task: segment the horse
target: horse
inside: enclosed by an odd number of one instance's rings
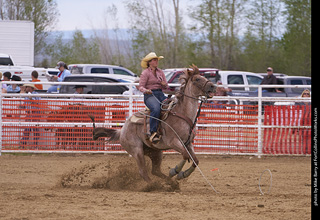
[[[125,123],[121,130],[101,127],[95,127],[93,116],[89,116],[93,122],[93,139],[96,140],[101,137],[108,138],[107,142],[120,141],[121,146],[136,160],[139,169],[139,173],[146,182],[152,182],[148,174],[144,155],[149,156],[152,163],[152,174],[164,179],[169,179],[176,175],[178,180],[188,177],[195,169],[199,162],[195,154],[192,142],[195,136],[193,130],[196,123],[198,109],[200,97],[211,98],[214,94],[216,87],[211,81],[200,75],[197,67],[194,65],[189,69],[185,69],[183,74],[178,78],[181,84],[180,88],[175,97],[177,101],[175,107],[170,112],[165,120],[159,122],[162,135],[161,141],[155,144],[150,142],[146,137],[145,130],[145,125],[132,122],[129,117]],[[162,173],[161,168],[163,154],[163,150],[173,149],[181,154],[183,159],[175,167],[170,169],[168,177]],[[187,170],[182,171],[186,161],[192,159],[192,164]]]

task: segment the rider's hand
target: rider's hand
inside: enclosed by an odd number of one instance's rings
[[[168,84],[164,81],[161,81],[161,85],[162,87],[166,87],[167,85]]]
[[[143,93],[146,94],[152,94],[152,91],[151,90],[147,90]]]

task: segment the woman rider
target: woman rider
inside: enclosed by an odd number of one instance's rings
[[[162,91],[163,88],[167,88],[168,86],[165,76],[162,70],[158,68],[158,63],[159,59],[165,58],[162,56],[157,56],[155,52],[151,52],[142,59],[141,63],[141,67],[145,69],[141,74],[139,84],[139,89],[144,95],[144,102],[146,106],[150,109],[150,136],[149,140],[154,143],[160,142],[160,137],[157,133],[158,123],[160,121],[156,120],[160,117],[161,107],[161,102],[167,98]]]

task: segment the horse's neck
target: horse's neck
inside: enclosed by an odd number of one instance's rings
[[[198,105],[198,101],[197,99],[189,98],[193,95],[185,94],[188,96],[184,96],[182,100],[181,99],[176,107],[176,111],[186,116],[192,120],[193,121],[194,121],[197,113]],[[186,97],[189,96],[191,96],[190,97]]]

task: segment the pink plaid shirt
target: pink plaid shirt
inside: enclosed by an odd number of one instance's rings
[[[152,90],[166,88],[168,87],[167,81],[164,74],[162,70],[158,68],[156,70],[156,77],[153,73],[150,67],[146,69],[141,73],[139,84],[139,90],[144,93],[147,90]],[[161,81],[165,81],[166,82],[166,86],[164,88],[161,84]]]

